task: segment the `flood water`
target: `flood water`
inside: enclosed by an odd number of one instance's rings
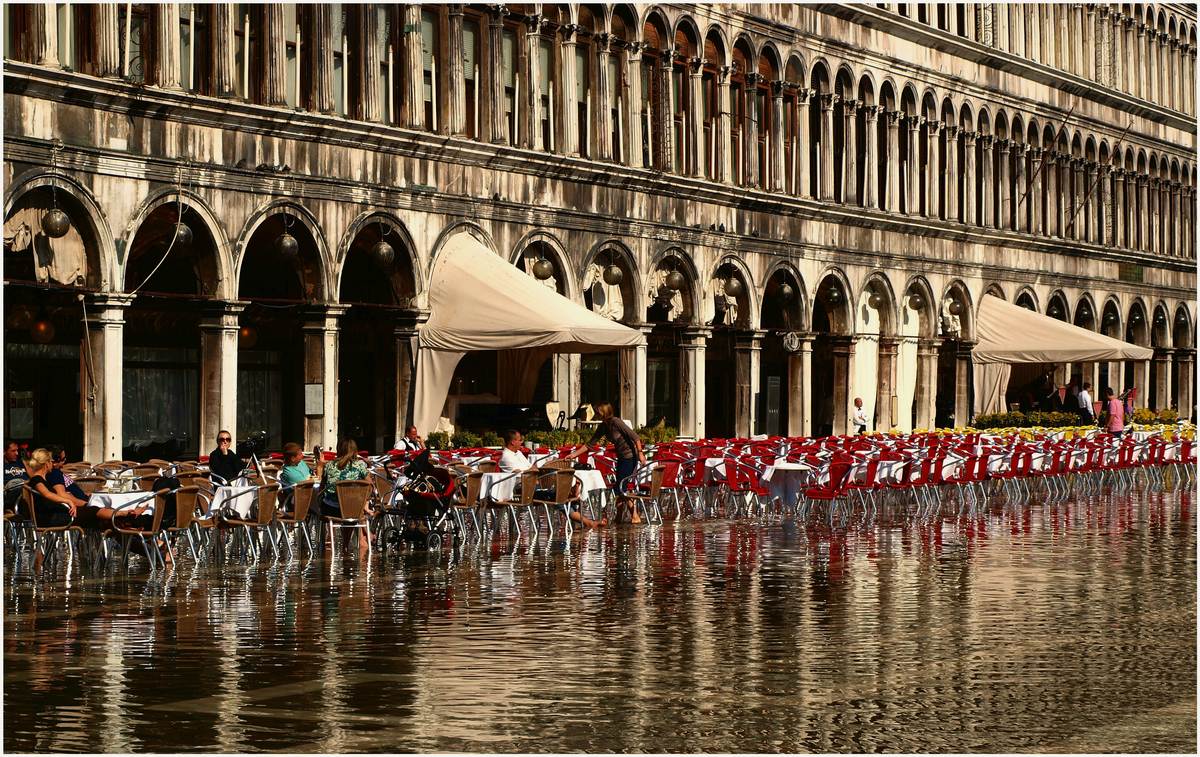
[[[486,751],[491,752],[1196,751],[1196,526],[1191,492],[1083,497],[1063,505],[993,506],[987,517],[920,527],[878,527],[841,534],[784,523],[707,522],[612,528],[551,546],[497,543],[456,557],[409,552],[361,564],[355,559],[195,568],[187,558],[173,572],[150,578],[143,562],[129,573],[35,579],[5,554],[3,747],[9,751]]]

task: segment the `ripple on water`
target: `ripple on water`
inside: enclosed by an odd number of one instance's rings
[[[868,751],[1192,751],[1195,747],[1196,536],[1189,493],[1085,497],[1064,504],[993,510],[976,521],[866,528],[839,534],[789,523],[687,523],[585,534],[564,545],[499,544],[456,557],[414,553],[373,560],[213,567],[183,564],[173,575],[148,581],[144,573],[35,580],[6,552],[4,747],[9,750],[100,751]]]

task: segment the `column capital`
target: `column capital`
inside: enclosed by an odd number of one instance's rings
[[[940,347],[944,340],[939,338],[919,338],[917,342],[918,350],[918,355],[929,356],[936,355]]]
[[[82,299],[86,298],[86,302],[89,307],[103,309],[126,309],[132,304],[137,295],[118,292],[96,292],[78,295]]]
[[[919,130],[921,123],[920,117],[916,116],[907,116],[903,119],[905,124],[910,131],[915,131]]]
[[[699,327],[693,326],[682,329],[682,336],[685,341],[681,342],[680,346],[684,348],[703,348],[708,338],[712,337],[712,329],[709,327]]]
[[[202,309],[200,324],[200,329],[217,329],[228,330],[237,328],[240,315],[250,303],[246,301],[231,301],[217,300],[205,303]]]
[[[950,124],[945,124],[944,129],[947,140],[956,140],[959,135],[960,127]]]
[[[838,95],[830,93],[825,93],[820,95],[820,102],[822,110],[831,110],[836,103],[840,101],[840,97]]]
[[[927,131],[930,136],[935,136],[943,125],[940,121],[934,120],[929,120],[925,122]]]
[[[1110,15],[1110,8],[1106,5],[1101,5],[1099,8],[1099,14],[1102,20]]]
[[[884,111],[888,126],[893,127],[897,126],[903,114],[901,111]]]
[[[971,130],[964,130],[963,135],[964,143],[967,148],[973,147],[975,144],[979,136],[978,132]]]
[[[764,77],[757,73],[752,71],[745,74],[744,78],[747,84],[753,86],[757,86],[758,82],[762,81]]]
[[[734,336],[735,349],[753,351],[762,349],[762,341],[766,336],[768,332],[764,330],[749,330],[737,332]]]
[[[1018,155],[1025,155],[1030,150],[1030,146],[1026,143],[1022,142],[1013,142],[1010,149]]]
[[[894,356],[902,340],[900,337],[890,336],[880,336],[878,343],[878,349],[880,354],[888,354]]]
[[[998,151],[1003,154],[1008,154],[1011,142],[1006,138],[995,138],[995,145]]]
[[[852,112],[856,110],[860,106],[860,101],[855,99],[843,99],[842,102],[843,108]]]
[[[990,150],[992,147],[992,143],[994,138],[992,135],[984,134],[979,134],[978,141],[983,150]]]
[[[1060,166],[1069,166],[1072,160],[1071,156],[1063,153],[1054,153],[1052,156],[1053,159],[1057,161]]]
[[[464,3],[447,3],[447,10],[449,16],[460,16],[464,14]]]
[[[335,330],[337,326],[337,320],[348,310],[349,306],[337,304],[315,304],[300,308],[300,314],[303,321],[302,330],[307,331],[316,330]]]
[[[774,80],[769,82],[769,86],[771,94],[774,99],[781,99],[783,95],[783,91],[787,82],[780,80]]]
[[[814,90],[810,88],[801,87],[797,89],[797,100],[799,105],[807,105],[810,97],[814,94]]]
[[[862,108],[865,120],[869,122],[876,121],[883,107],[876,105],[869,105]]]
[[[704,59],[699,57],[696,57],[687,59],[687,65],[689,68],[692,76],[702,76],[705,63]]]

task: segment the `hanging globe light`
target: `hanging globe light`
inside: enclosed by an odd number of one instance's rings
[[[176,245],[182,247],[187,247],[191,245],[194,237],[193,232],[187,224],[182,222],[177,222],[174,227],[174,236]]]
[[[950,301],[948,308],[949,314],[956,316],[960,315],[962,311],[962,304],[957,300],[955,299]]]
[[[41,227],[46,236],[53,238],[61,238],[67,234],[71,226],[69,216],[59,208],[55,207],[47,211],[41,218]]]
[[[921,310],[925,304],[920,293],[916,292],[910,294],[908,300],[908,305],[911,310]]]
[[[686,283],[683,275],[678,271],[672,270],[665,276],[665,285],[670,289],[674,291],[679,291],[683,289]]]
[[[285,231],[275,240],[275,248],[279,255],[285,258],[292,259],[298,256],[299,252],[299,244],[295,237]]]
[[[829,303],[837,303],[841,296],[840,290],[835,285],[826,290],[826,298]]]
[[[623,280],[623,272],[616,264],[611,264],[604,269],[602,276],[604,282],[610,286],[617,286],[621,284]]]
[[[788,283],[782,283],[778,290],[779,299],[784,303],[790,303],[793,301],[795,294],[794,288]]]
[[[726,295],[735,298],[742,295],[744,291],[744,284],[736,277],[732,276],[724,283],[724,291]]]
[[[540,258],[533,263],[532,270],[534,277],[540,280],[546,280],[552,277],[554,273],[554,266],[548,259]]]
[[[392,246],[387,242],[382,239],[371,248],[371,254],[380,265],[385,268],[391,267],[395,259],[395,252]]]
[[[31,338],[34,343],[41,344],[45,344],[49,343],[54,339],[55,333],[55,328],[52,322],[44,315],[34,322],[30,330]]]
[[[238,334],[238,342],[239,348],[246,349],[253,348],[257,342],[258,333],[255,327],[249,325],[240,327]]]
[[[868,298],[868,303],[871,308],[876,310],[880,309],[884,302],[883,298],[879,293],[872,291]]]
[[[1060,306],[1056,303],[1050,307],[1048,314],[1052,317],[1057,319],[1061,317],[1062,313]]]
[[[1157,311],[1155,317],[1155,324],[1159,325],[1164,324],[1166,320],[1164,315],[1163,315],[1162,311]]]

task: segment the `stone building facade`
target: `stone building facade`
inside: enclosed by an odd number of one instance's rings
[[[208,450],[220,428],[327,446],[350,434],[371,450],[389,446],[407,421],[415,334],[427,316],[427,274],[446,238],[467,232],[574,301],[645,332],[647,347],[599,356],[562,355],[547,363],[535,397],[571,410],[582,401],[612,397],[623,416],[640,424],[664,419],[694,437],[844,431],[852,398],[860,395],[879,430],[968,421],[974,316],[985,293],[1156,350],[1148,363],[1058,366],[1059,381],[1075,375],[1098,386],[1139,387],[1138,402],[1193,415],[1196,185],[1195,10],[1189,4],[440,5],[38,4],[7,5],[4,85],[6,434],[65,443],[90,460],[124,457],[174,439],[187,451]],[[497,355],[481,352],[462,361],[452,402],[497,394]]]

